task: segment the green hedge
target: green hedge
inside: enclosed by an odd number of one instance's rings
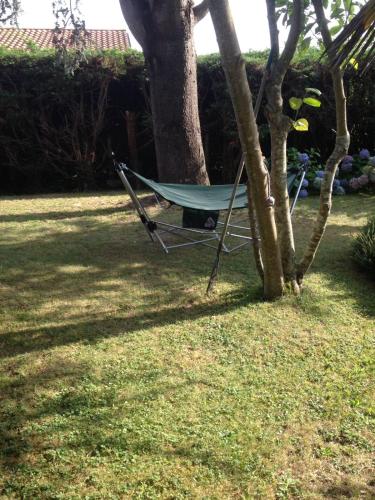
[[[148,97],[148,81],[142,54],[132,50],[124,53],[113,51],[88,54],[87,61],[73,77],[66,76],[56,64],[53,51],[39,51],[23,52],[0,50],[0,156],[1,160],[0,187],[2,193],[28,193],[106,188],[117,184],[108,154],[113,148],[124,161],[129,161],[125,112],[130,111],[136,115],[139,167],[147,176],[156,176],[151,120]],[[240,153],[235,122],[223,72],[218,55],[199,57],[198,74],[202,134],[209,171],[212,182],[231,182]],[[293,132],[290,136],[290,145],[302,150],[314,147],[320,149],[323,159],[330,152],[334,138],[334,105],[329,75],[319,62],[319,53],[310,50],[297,58],[285,81],[285,97],[299,94],[307,86],[319,88],[323,93],[323,107],[319,110],[307,109],[305,114],[311,125],[308,133]],[[352,151],[357,151],[363,147],[374,150],[375,124],[375,97],[373,93],[375,74],[374,69],[363,79],[347,78],[349,120],[352,136]],[[267,52],[245,53],[249,80],[255,97],[258,91]],[[265,152],[269,155],[269,136],[264,113],[259,116],[261,138]]]

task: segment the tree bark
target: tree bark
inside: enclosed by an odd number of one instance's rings
[[[251,196],[250,184],[248,181],[247,185],[248,205],[249,224],[250,228],[250,232],[252,239],[253,254],[257,270],[262,282],[264,282],[264,268],[262,259],[260,238],[258,226],[255,213],[255,206],[253,200]]]
[[[228,0],[209,0],[209,5],[229,89],[235,113],[242,148],[246,155],[246,168],[250,184],[249,206],[254,203],[256,219],[258,223],[264,274],[264,295],[266,299],[273,299],[281,296],[283,291],[283,275],[272,201],[270,197],[268,172],[264,165],[259,139],[250,90],[247,79],[244,61],[242,57],[229,7]]]
[[[154,136],[159,180],[165,182],[209,184],[202,143],[198,107],[196,57],[193,40],[193,31],[196,20],[202,18],[205,13],[205,5],[193,7],[193,0],[165,0],[157,2],[150,0],[119,0],[127,23],[143,49],[150,82],[150,91]]]
[[[267,7],[271,46],[271,66],[270,75],[266,85],[266,93],[267,99],[266,112],[271,134],[271,183],[272,193],[275,198],[275,216],[279,240],[285,283],[291,285],[295,293],[299,293],[299,288],[296,281],[295,254],[295,245],[290,210],[289,196],[287,185],[287,140],[291,127],[291,120],[283,114],[283,107],[282,86],[286,72],[294,55],[302,28],[303,12],[303,0],[293,0],[293,12],[290,31],[285,48],[281,56],[279,56],[279,44],[275,0],[267,0]]]
[[[336,138],[334,148],[325,166],[325,173],[321,187],[319,213],[313,227],[309,242],[302,258],[298,265],[297,274],[298,281],[301,285],[304,276],[313,262],[327,225],[328,218],[332,207],[332,187],[336,171],[340,161],[344,158],[348,151],[350,143],[350,137],[347,126],[346,105],[346,99],[341,69],[333,67],[331,70],[335,98],[336,114]],[[322,35],[324,45],[327,50],[330,45],[332,40],[328,27],[328,23],[324,13],[323,5],[321,0],[313,0],[314,7],[320,31]]]

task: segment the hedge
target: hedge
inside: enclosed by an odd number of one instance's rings
[[[0,192],[9,194],[98,189],[118,186],[111,164],[110,151],[114,150],[120,158],[134,164],[145,175],[156,177],[156,171],[148,93],[148,81],[142,54],[132,50],[122,53],[112,51],[88,54],[86,63],[72,76],[68,76],[56,65],[54,53],[50,51],[19,52],[2,50],[0,54]],[[239,154],[239,146],[234,117],[219,56],[215,54],[199,58],[198,65],[199,99],[203,141],[211,182],[232,182]],[[329,75],[319,61],[320,53],[309,51],[298,56],[285,81],[285,109],[289,114],[287,98],[302,93],[306,86],[319,88],[323,93],[323,107],[318,110],[311,108],[303,112],[310,122],[310,131],[305,133],[291,132],[289,144],[301,151],[314,147],[320,151],[323,159],[328,155],[334,141],[334,104]],[[351,149],[355,152],[364,147],[374,150],[375,124],[374,68],[362,79],[358,79],[353,70],[347,74],[348,113],[352,139]],[[255,95],[258,91],[267,52],[245,53],[248,77]],[[264,112],[259,117],[261,139],[265,153],[269,155],[269,137]],[[131,117],[136,121],[136,149],[129,147],[128,138]]]

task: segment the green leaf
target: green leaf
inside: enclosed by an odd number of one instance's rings
[[[307,97],[303,99],[303,103],[304,103],[310,106],[315,107],[320,107],[321,105],[321,101],[315,98],[311,97]]]
[[[335,36],[342,28],[343,27],[339,25],[335,25],[337,26],[333,26],[330,30],[329,29],[331,36]]]
[[[308,93],[312,93],[318,96],[321,96],[322,92],[318,89],[314,88],[305,88],[305,92]]]
[[[296,110],[300,109],[303,103],[303,100],[300,98],[295,97],[291,97],[289,100],[289,104],[291,108],[291,109]]]
[[[349,61],[349,62],[357,72],[358,68],[359,70],[359,65],[355,58],[351,58]]]
[[[308,131],[309,127],[309,124],[307,120],[303,118],[302,118],[292,123],[295,130],[300,131]]]

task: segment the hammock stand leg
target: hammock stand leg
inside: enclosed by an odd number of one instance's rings
[[[245,163],[245,153],[243,153],[241,157],[240,163],[237,172],[236,177],[227,212],[222,231],[220,239],[218,244],[216,256],[212,269],[209,281],[206,292],[206,294],[209,294],[214,284],[215,279],[217,276],[219,264],[220,257],[223,250],[226,251],[225,240],[233,208],[234,201],[238,187]]]
[[[304,168],[298,185],[296,193],[291,206],[290,210],[290,214],[292,215],[294,211],[302,185],[306,175],[306,169]]]
[[[157,239],[165,252],[165,253],[169,253],[167,248],[159,234],[158,235],[157,228],[155,222],[150,219],[146,211],[140,202],[124,172],[124,168],[127,167],[115,162],[115,167],[118,174],[135,207],[135,208],[144,227],[152,242],[155,242],[155,239]]]

